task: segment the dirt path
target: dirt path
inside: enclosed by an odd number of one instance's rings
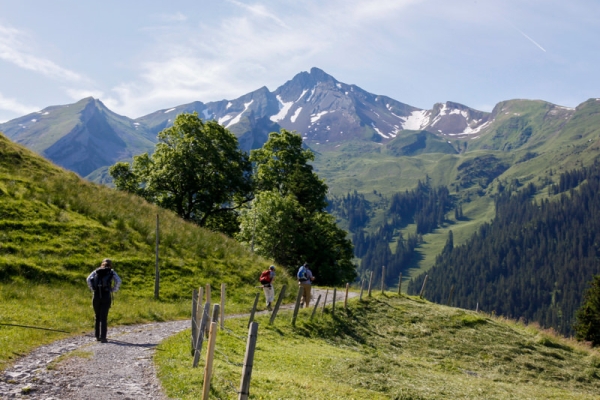
[[[109,328],[109,342],[103,344],[96,341],[92,334],[68,338],[38,348],[26,356],[20,359],[10,368],[0,374],[0,399],[22,398],[51,400],[76,399],[166,399],[158,380],[152,359],[157,345],[165,338],[190,327],[190,320],[177,321]],[[325,290],[314,288],[313,292],[315,300],[320,293],[324,299]],[[340,291],[337,295],[337,301],[343,301],[344,292]],[[332,294],[330,290],[327,303],[331,304]],[[247,315],[227,316],[227,318],[242,317]],[[353,292],[352,297],[358,296]]]

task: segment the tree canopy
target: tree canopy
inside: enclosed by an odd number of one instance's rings
[[[109,169],[117,189],[140,194],[148,200],[177,213],[183,219],[193,221],[201,226],[216,226],[227,232],[238,224],[230,222],[234,217],[229,213],[251,198],[252,181],[251,165],[247,155],[239,149],[237,138],[222,126],[215,121],[202,122],[197,113],[184,113],[177,116],[172,127],[165,129],[158,134],[158,143],[152,155],[144,154],[135,157],[132,166],[127,163],[118,163]]]
[[[300,135],[282,129],[281,132],[271,132],[268,140],[261,149],[252,150],[250,159],[255,165],[256,170],[255,177],[257,191],[278,191],[282,196],[293,195],[308,212],[321,211],[327,206],[326,195],[328,187],[313,171],[313,167],[308,162],[314,160],[314,154],[311,150],[302,148],[302,139]]]
[[[312,166],[307,163],[315,158],[311,150],[303,148],[300,135],[285,130],[270,133],[268,140],[262,148],[251,152],[250,160],[255,164],[256,196],[250,207],[242,213],[238,239],[244,242],[253,244],[255,250],[258,254],[272,258],[278,263],[288,268],[291,274],[302,262],[309,262],[319,283],[337,284],[354,280],[356,276],[355,268],[352,263],[353,253],[351,241],[346,238],[346,232],[338,228],[333,217],[325,213],[327,186],[313,171]]]

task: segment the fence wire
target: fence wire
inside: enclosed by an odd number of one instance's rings
[[[243,363],[238,363],[230,361],[229,357],[221,351],[219,350],[215,347],[215,352],[218,353],[225,358],[225,362],[231,365],[237,366],[239,367],[243,367]]]
[[[227,328],[221,331],[225,333],[226,333],[235,338],[239,339],[239,340],[244,342],[244,344],[247,340],[247,338],[236,335],[233,331]]]

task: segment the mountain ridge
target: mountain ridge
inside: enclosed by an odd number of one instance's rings
[[[449,139],[471,139],[490,131],[506,105],[521,100],[509,100],[498,103],[491,113],[477,110],[452,101],[434,104],[430,110],[420,109],[383,95],[373,94],[353,84],[342,83],[319,68],[314,67],[309,71],[302,71],[273,91],[264,86],[234,99],[209,102],[196,101],[153,112],[134,119],[114,113],[99,100],[88,97],[72,104],[47,107],[40,111],[17,118],[0,125],[0,130],[12,140],[25,145],[55,162],[84,176],[88,176],[95,170],[144,152],[151,152],[158,132],[172,125],[175,116],[182,112],[197,112],[201,118],[216,120],[239,137],[241,147],[247,151],[261,146],[270,132],[282,128],[299,132],[309,146],[337,144],[353,140],[386,144],[406,132],[424,130]],[[574,110],[564,107],[551,105],[557,110]],[[490,144],[490,148],[498,147]]]

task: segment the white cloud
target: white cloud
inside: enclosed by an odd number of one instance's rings
[[[66,88],[66,92],[68,96],[77,101],[87,97],[92,97],[98,99],[102,99],[104,96],[104,92],[97,90],[93,90],[74,88]]]
[[[265,6],[260,4],[248,5],[239,1],[235,0],[227,0],[228,2],[233,4],[239,7],[241,7],[249,11],[253,14],[257,16],[266,18],[271,20],[275,22],[282,27],[289,29],[289,27],[278,17],[274,14],[269,11]]]
[[[16,29],[4,26],[0,26],[0,58],[21,68],[32,71],[56,79],[73,82],[81,82],[86,80],[86,78],[75,72],[60,66],[48,59],[32,54],[27,51],[28,47],[24,41],[25,37],[24,33]]]
[[[40,109],[39,107],[34,106],[30,106],[22,104],[15,99],[4,97],[0,92],[0,110],[7,111],[14,114],[21,115],[28,114]]]
[[[272,90],[295,74],[314,66],[322,66],[318,59],[325,58],[338,62],[341,58],[339,52],[357,42],[361,33],[355,29],[362,30],[381,19],[389,19],[416,0],[392,0],[315,2],[296,4],[286,1],[278,3],[247,3],[237,0],[227,0],[236,7],[225,17],[218,19],[201,18],[199,24],[191,18],[186,23],[155,29],[148,28],[145,32],[154,36],[144,60],[138,64],[139,79],[118,85],[112,89],[113,98],[103,100],[107,105],[111,104],[127,115],[138,116],[158,108],[199,100],[206,102],[237,97],[266,84]]]

